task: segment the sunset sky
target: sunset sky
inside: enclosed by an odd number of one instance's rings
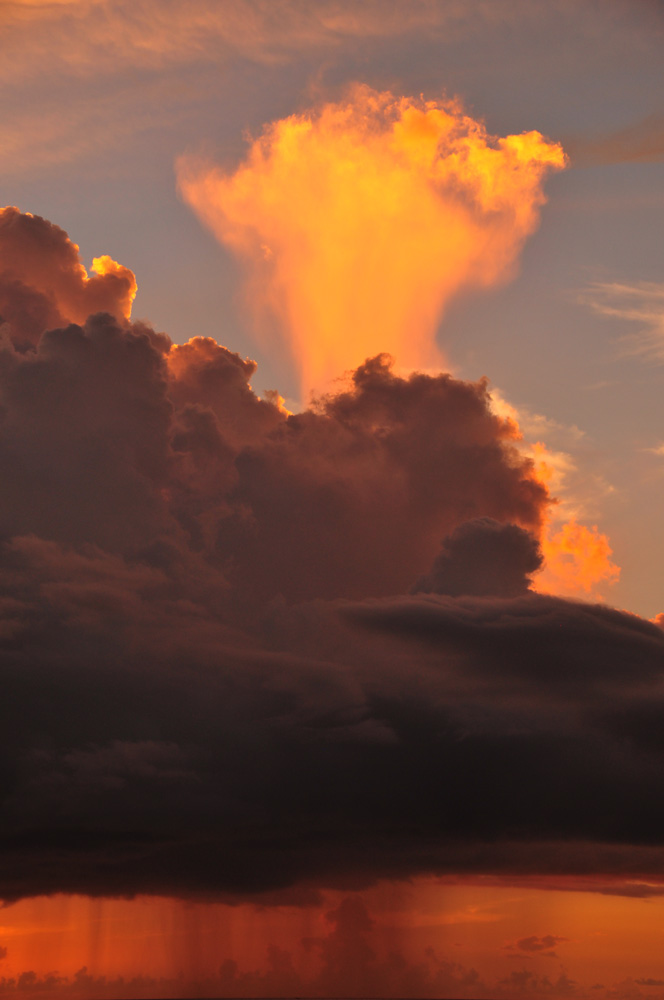
[[[103,997],[258,996],[664,999],[664,593],[663,589],[664,389],[664,7],[659,0],[20,0],[0,4],[3,129],[0,156],[0,608],[1,714],[0,995]]]

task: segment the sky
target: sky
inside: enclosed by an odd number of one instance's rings
[[[28,0],[0,3],[3,138],[0,153],[0,584],[2,839],[0,894],[0,996],[149,997],[223,996],[560,997],[637,1000],[664,997],[663,698],[664,432],[660,421],[664,354],[664,8],[658,0]]]

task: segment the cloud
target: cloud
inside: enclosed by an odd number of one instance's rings
[[[467,874],[438,876],[437,880],[440,885],[475,884],[485,886],[526,890],[535,890],[577,893],[581,892],[637,899],[645,899],[664,895],[664,882],[658,877],[649,877],[647,882],[636,875],[628,876],[618,874],[619,867],[618,860],[621,849],[604,844],[600,849],[606,861],[608,871],[613,869],[613,874],[606,877],[588,871],[582,875],[580,863],[577,874],[546,873],[517,875],[513,873],[506,875],[485,873],[474,877]],[[579,851],[576,858],[579,862],[583,854],[582,846],[577,844]],[[634,849],[633,857],[634,863],[639,851]]]
[[[288,597],[355,596],[404,592],[430,564],[441,538],[470,514],[514,521],[536,531],[548,498],[526,462],[520,462],[510,447],[511,428],[489,413],[485,385],[459,382],[447,376],[415,375],[403,380],[392,373],[385,356],[358,367],[348,388],[320,401],[312,409],[292,417],[261,446],[238,457],[236,496],[242,510],[254,512],[250,525],[245,516],[231,518],[223,537],[236,555],[237,585],[259,594],[272,585]],[[459,438],[453,428],[463,428]]]
[[[0,174],[15,180],[71,164],[95,160],[94,174],[118,170],[118,152],[134,138],[150,134],[150,149],[162,142],[162,158],[172,156],[170,138],[178,126],[188,131],[199,118],[199,134],[209,134],[207,123],[229,96],[244,73],[279,73],[286,65],[298,65],[306,78],[322,64],[343,63],[353,50],[364,61],[367,46],[408,50],[414,36],[437,37],[444,46],[476,33],[478,25],[531,20],[530,5],[519,2],[502,5],[499,14],[488,0],[409,0],[407,6],[397,0],[366,0],[360,5],[349,0],[280,0],[277,8],[272,0],[170,0],[166,6],[158,0],[57,0],[51,3],[16,0],[0,5],[0,25],[5,53],[0,66],[0,84],[5,83]]]
[[[560,943],[568,940],[567,938],[548,934],[540,936],[533,935],[519,939],[505,948],[509,949],[512,948],[519,952],[531,955],[540,955],[546,957],[558,957],[553,949]]]
[[[236,56],[260,63],[284,62],[310,52],[333,51],[356,40],[389,38],[423,30],[449,33],[463,30],[478,19],[496,20],[494,6],[486,0],[475,0],[471,3],[450,0],[442,4],[428,0],[410,0],[407,10],[396,0],[366,0],[360,7],[351,0],[280,0],[278,14],[271,0],[175,0],[169,4],[167,14],[156,0],[55,0],[51,2],[16,1],[1,7],[0,23],[8,41],[5,74],[13,80],[56,72],[77,77],[113,73],[130,66],[152,71],[204,61],[223,63]],[[502,20],[530,14],[527,4],[513,3],[497,17]]]
[[[436,559],[431,573],[418,582],[414,590],[452,595],[489,595],[514,597],[527,592],[532,582],[529,575],[540,568],[543,560],[537,541],[532,534],[513,524],[502,524],[490,518],[480,518],[460,524],[443,542],[443,550]]]
[[[124,329],[102,314],[81,327],[74,325],[44,334],[37,351],[21,355],[6,349],[2,379],[5,419],[0,430],[0,466],[11,483],[0,502],[0,530],[10,535],[34,535],[67,544],[95,544],[110,552],[134,556],[167,539],[207,557],[250,600],[282,594],[288,598],[354,596],[404,592],[428,566],[441,538],[470,513],[513,521],[536,531],[548,498],[529,466],[510,449],[510,428],[489,412],[484,384],[463,383],[446,376],[397,378],[383,358],[359,368],[347,390],[321,401],[316,408],[288,418],[274,403],[256,399],[246,382],[254,367],[212,342],[197,340],[163,354],[161,341],[138,326]]]
[[[5,111],[3,147],[0,151],[0,175],[15,179],[55,170],[65,164],[75,164],[98,157],[95,171],[114,169],[119,161],[119,151],[125,149],[134,135],[172,127],[192,116],[192,108],[200,97],[200,89],[190,81],[179,80],[176,86],[169,78],[142,79],[138,86],[135,78],[129,83],[123,73],[103,88],[96,79],[94,85],[83,88],[72,82],[66,85],[61,77],[49,76],[38,101],[32,99],[25,103],[18,100]],[[44,52],[35,61],[43,67],[49,62],[49,53]],[[111,167],[109,150],[113,151]],[[93,169],[88,161],[87,170]]]
[[[33,542],[12,546],[3,591],[13,596],[3,654],[5,682],[1,756],[11,791],[5,801],[3,886],[7,897],[49,892],[150,892],[245,898],[302,882],[338,886],[429,871],[617,870],[663,870],[656,782],[662,750],[654,726],[663,647],[662,630],[624,614],[537,596],[509,600],[429,598],[274,606],[243,632],[224,612],[224,593],[183,596],[171,573],[137,566],[118,605],[118,563],[106,585],[89,588],[75,565],[63,571],[69,552]],[[37,735],[49,732],[47,748]]]
[[[664,158],[664,117],[660,114],[652,114],[632,125],[590,138],[569,137],[565,142],[565,147],[573,166],[587,167],[623,163],[640,163],[655,162]]]
[[[552,996],[557,998],[561,997],[578,995],[579,989],[578,983],[570,978],[565,972],[561,972],[559,976],[553,981],[547,976],[540,976],[528,969],[514,971],[507,977],[497,983],[496,990],[497,996]]]
[[[245,161],[232,173],[192,157],[183,157],[178,164],[179,191],[205,224],[247,267],[252,308],[260,307],[260,325],[264,328],[266,315],[273,318],[300,374],[303,394],[326,387],[331,378],[384,350],[407,368],[441,364],[435,340],[437,326],[450,300],[464,288],[493,285],[510,277],[524,240],[537,228],[546,174],[565,165],[564,150],[535,131],[496,139],[454,103],[403,98],[356,85],[344,100],[272,123],[251,145]]]
[[[577,463],[567,451],[571,444],[578,447],[578,440],[584,435],[575,427],[565,427],[541,415],[534,414],[526,408],[512,406],[496,390],[491,389],[491,404],[494,412],[515,425],[525,436],[516,442],[521,454],[532,461],[536,476],[556,498],[555,505],[549,507],[540,536],[540,543],[545,564],[533,581],[537,591],[603,601],[599,590],[614,584],[619,579],[620,569],[611,559],[613,553],[607,536],[599,531],[597,525],[590,527],[583,523],[589,517],[597,518],[598,500],[613,492],[613,487],[601,476],[589,474],[585,463]]]
[[[0,79],[5,84],[0,172],[22,182],[26,174],[87,160],[95,159],[94,173],[117,171],[118,153],[130,138],[150,133],[150,149],[161,142],[163,155],[170,156],[170,137],[178,123],[191,130],[194,121],[206,121],[235,93],[247,91],[238,81],[245,72],[275,74],[295,64],[302,80],[334,66],[342,69],[354,61],[364,65],[371,49],[379,60],[408,66],[414,38],[439,52],[467,47],[467,58],[483,63],[482,52],[495,49],[496,39],[509,39],[506,59],[522,59],[522,71],[532,76],[532,38],[548,38],[552,32],[575,38],[576,60],[585,65],[588,51],[614,53],[619,58],[632,48],[634,62],[642,58],[643,44],[652,45],[657,31],[656,19],[643,8],[637,17],[621,17],[620,3],[613,3],[620,25],[597,16],[596,5],[572,9],[562,0],[540,3],[506,0],[498,6],[488,0],[369,0],[279,0],[278,13],[272,0],[170,0],[166,7],[157,0],[55,0],[51,2],[14,1],[0,5],[0,28],[5,44]],[[539,71],[551,76],[548,58],[535,57]],[[421,84],[421,67],[414,66],[416,88]],[[556,81],[547,78],[545,94]],[[238,111],[243,125],[247,120],[245,112]],[[197,131],[209,136],[206,124]]]
[[[71,242],[64,231],[39,216],[20,213],[17,208],[7,207],[0,211],[0,254],[3,262],[0,274],[0,320],[10,323],[12,340],[19,349],[35,344],[45,330],[69,321],[82,323],[91,313],[108,312],[119,318],[129,318],[136,291],[136,282],[132,272],[104,254],[92,261],[93,275],[89,276],[80,261],[77,246]]]
[[[639,325],[640,329],[635,333],[622,336],[621,341],[624,352],[629,355],[640,356],[645,359],[661,361],[664,357],[664,285],[653,282],[641,282],[634,284],[597,282],[589,287],[582,299],[592,310],[600,315]]]
[[[596,525],[589,527],[578,523],[573,519],[560,526],[554,524],[544,533],[541,542],[545,563],[544,571],[537,581],[537,589],[543,592],[592,595],[597,585],[612,585],[619,579],[620,569],[611,559],[613,552],[606,535],[601,533]]]
[[[374,356],[300,414],[288,415],[275,398],[257,399],[249,384],[256,365],[207,338],[180,345],[127,317],[134,275],[106,261],[91,279],[81,267],[74,244],[54,225],[9,209],[1,236],[14,269],[2,287],[7,305],[0,361],[0,658],[0,768],[6,790],[0,834],[0,880],[6,899],[47,893],[160,894],[223,899],[276,898],[296,887],[364,886],[378,879],[447,872],[664,874],[662,845],[660,693],[664,632],[655,624],[625,613],[532,593],[527,582],[539,560],[538,541],[551,500],[531,461],[518,452],[515,423],[492,412],[487,382],[467,383],[445,374],[398,376],[385,355]],[[101,302],[108,311],[70,322]],[[423,577],[432,593],[409,593]]]

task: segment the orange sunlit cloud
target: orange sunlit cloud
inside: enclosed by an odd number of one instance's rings
[[[554,523],[546,526],[541,539],[541,545],[545,560],[544,570],[537,578],[536,589],[544,593],[553,593],[564,596],[581,596],[597,600],[602,600],[595,588],[611,586],[619,580],[620,568],[610,559],[613,553],[607,535],[600,532],[597,526],[588,527],[571,520],[559,526]]]
[[[514,428],[514,438],[523,454],[531,460],[533,477],[545,487],[551,499],[539,530],[539,539],[544,561],[543,566],[534,579],[532,588],[541,593],[548,593],[566,597],[603,600],[602,591],[618,582],[621,569],[611,559],[613,552],[606,534],[601,533],[596,526],[589,527],[578,521],[584,511],[570,494],[566,480],[576,468],[571,456],[562,451],[553,450],[541,441],[526,441],[521,430],[521,414],[495,390],[492,394],[492,409],[504,420],[508,421]]]
[[[120,309],[124,318],[130,319],[132,307],[137,291],[137,284],[133,273],[128,269],[114,260],[107,254],[93,259],[91,269],[94,274],[99,277],[111,276],[115,279],[118,292],[117,297]],[[87,278],[88,282],[95,279]]]
[[[552,506],[541,530],[540,541],[545,565],[535,580],[535,588],[538,592],[601,600],[601,595],[596,588],[610,586],[618,582],[621,569],[610,559],[613,553],[607,535],[600,532],[595,524],[592,528],[578,522],[574,516],[566,520],[556,514],[556,507]],[[552,452],[541,442],[536,442],[530,447],[536,478],[550,490],[564,490],[564,479],[571,466],[570,458],[563,453]]]
[[[109,313],[119,320],[129,320],[137,288],[136,280],[132,271],[105,254],[93,259],[90,275],[81,262],[78,245],[72,242],[63,230],[37,215],[22,213],[15,207],[0,208],[0,255],[3,265],[0,281],[0,307],[3,319],[10,324],[19,340],[36,343],[44,327],[56,327],[70,322],[83,323],[89,315],[99,312]]]
[[[123,72],[128,68],[140,68],[142,73],[190,64],[225,64],[234,52],[257,63],[282,64],[312,50],[336,50],[355,39],[401,38],[415,31],[444,32],[446,38],[463,33],[480,19],[491,21],[495,15],[490,7],[455,3],[440,4],[425,0],[409,0],[407,12],[400,0],[363,0],[362,5],[349,0],[318,0],[306,3],[296,0],[250,0],[171,0],[166,18],[161,0],[14,0],[0,5],[0,26],[7,38],[0,76],[14,84],[22,78],[53,78],[53,73],[81,77]]]
[[[346,100],[274,122],[252,144],[245,161],[232,173],[192,157],[182,157],[177,168],[182,195],[215,234],[246,266],[249,279],[247,298],[263,324],[272,315],[298,369],[303,394],[325,387],[329,380],[384,350],[405,367],[438,366],[443,361],[435,342],[436,329],[451,298],[467,286],[489,286],[509,278],[524,240],[537,227],[545,173],[565,166],[564,150],[535,131],[496,139],[452,102],[402,98],[357,85]]]

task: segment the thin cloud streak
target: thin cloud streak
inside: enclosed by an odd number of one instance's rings
[[[645,360],[664,361],[664,284],[643,281],[633,284],[614,282],[599,282],[592,284],[581,297],[581,302],[587,305],[597,314],[631,324],[637,324],[642,328],[635,333],[623,335],[620,339],[624,355],[641,357]]]
[[[8,102],[3,120],[3,143],[0,152],[0,176],[11,178],[30,176],[98,158],[113,149],[113,161],[104,165],[105,174],[124,169],[117,159],[117,152],[129,145],[134,136],[162,129],[173,129],[191,114],[200,98],[200,88],[190,83],[157,78],[142,82],[138,101],[137,85],[117,78],[106,92],[91,94],[77,88],[72,91],[48,93],[38,102],[11,110]]]
[[[594,137],[569,137],[564,140],[565,147],[570,157],[572,167],[592,167],[626,163],[641,163],[658,162],[664,158],[664,114],[652,114],[635,124]]]
[[[120,68],[139,67],[148,73],[205,60],[224,63],[235,56],[267,64],[287,62],[293,58],[322,50],[334,51],[355,40],[395,37],[422,30],[445,32],[446,37],[477,24],[477,19],[501,22],[532,15],[532,3],[515,0],[497,9],[489,0],[410,0],[406,8],[399,0],[369,0],[360,5],[348,0],[281,0],[278,7],[270,0],[173,0],[166,9],[156,0],[65,0],[42,4],[20,0],[2,5],[0,23],[9,42],[0,74],[13,79],[30,79],[54,72],[80,77],[116,73]]]

